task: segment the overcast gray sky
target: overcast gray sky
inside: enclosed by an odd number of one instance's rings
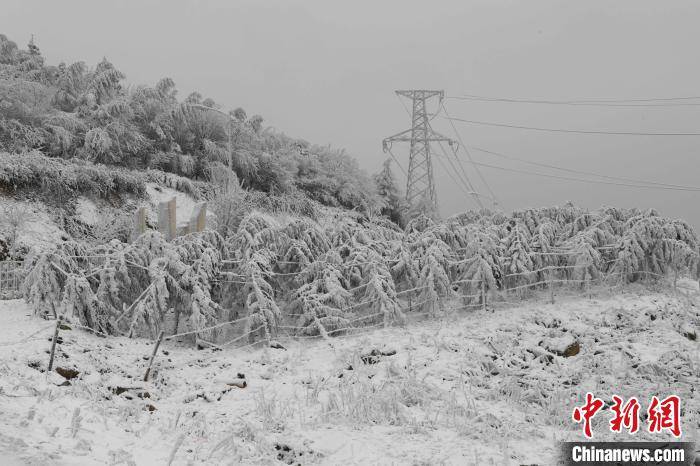
[[[309,141],[346,148],[369,173],[377,170],[384,159],[380,140],[411,124],[393,90],[415,88],[444,89],[447,95],[469,94],[536,99],[634,99],[700,95],[700,65],[697,48],[700,43],[700,1],[617,0],[545,1],[458,0],[443,1],[215,0],[44,1],[2,0],[0,31],[24,46],[32,33],[49,62],[85,60],[92,67],[105,55],[135,84],[152,83],[165,75],[174,79],[183,97],[195,89],[228,108],[243,107],[251,114],[260,113],[268,125]],[[700,137],[662,137],[562,134],[456,124],[465,143],[533,161],[619,176],[698,186]],[[447,100],[446,105],[452,117],[522,125],[593,130],[660,132],[700,132],[700,107],[575,107]],[[555,180],[482,168],[483,173],[505,209],[558,204],[568,200],[593,209],[601,205],[655,207],[665,215],[685,218],[700,227],[700,193],[647,190]],[[473,206],[437,162],[438,196],[445,216]],[[473,152],[479,162],[535,171],[546,170]],[[432,121],[436,131],[455,137],[447,122],[439,117]],[[395,150],[407,166],[407,148]],[[465,166],[472,179],[479,180],[472,166]]]

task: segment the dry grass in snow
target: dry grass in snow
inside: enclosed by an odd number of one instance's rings
[[[196,350],[187,342],[162,344],[150,382],[141,382],[153,346],[149,341],[99,337],[74,328],[61,331],[55,366],[81,372],[68,385],[58,372],[46,373],[53,323],[36,319],[22,301],[0,301],[0,449],[9,464],[404,464],[469,464],[480,465],[555,464],[556,441],[582,439],[581,428],[570,421],[573,407],[588,390],[609,401],[613,394],[638,397],[644,405],[652,395],[678,394],[683,400],[683,440],[697,441],[700,428],[700,343],[700,312],[694,298],[632,287],[614,297],[564,299],[555,304],[528,302],[519,307],[455,315],[331,340],[280,341],[285,349],[251,347]],[[612,435],[607,428],[608,412],[597,416],[593,435],[596,440],[631,440],[627,434]],[[653,439],[646,432],[634,439]]]

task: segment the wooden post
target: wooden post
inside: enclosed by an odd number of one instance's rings
[[[55,354],[55,350],[58,337],[59,333],[60,326],[62,322],[62,316],[57,318],[55,330],[52,341],[52,344],[50,354],[50,358],[48,368],[48,372],[52,371]]]
[[[552,270],[549,273],[549,280],[550,296],[550,300],[551,304],[555,304],[554,293],[554,282],[553,278],[554,274]]]
[[[153,352],[149,361],[149,364],[145,373],[144,378],[144,382],[147,381],[149,376],[152,365],[157,355],[157,352],[162,341],[164,336],[164,332],[162,331],[161,331],[155,345]]]
[[[485,311],[486,311],[486,283],[484,278],[482,277],[481,285],[482,291],[482,310]]]
[[[676,292],[676,293],[678,292],[678,288],[677,284],[679,275],[678,270],[678,268],[674,268],[674,279],[673,283],[674,289]]]
[[[588,295],[588,299],[592,299],[592,296],[590,284],[590,280],[587,278],[586,277],[585,282],[586,294]]]

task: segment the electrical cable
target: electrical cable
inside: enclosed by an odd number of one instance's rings
[[[466,145],[462,139],[461,136],[453,122],[443,102],[441,106],[447,118],[450,122],[450,124],[457,137],[459,142],[470,161],[473,165],[473,159]],[[483,175],[479,169],[478,166],[474,165],[475,170],[486,187],[492,197],[494,205],[494,208],[498,206],[499,203],[493,191],[490,187],[488,183]],[[457,156],[456,152],[454,156]]]
[[[700,189],[692,188],[679,188],[667,186],[638,185],[634,184],[612,182],[608,181],[584,179],[578,178],[547,174],[525,170],[504,167],[478,162],[474,162],[474,164],[484,167],[506,171],[527,174],[531,175],[577,182],[611,185],[636,188],[678,191],[700,192]]]
[[[511,160],[514,160],[533,165],[577,174],[595,176],[608,179],[622,181],[645,184],[668,187],[681,188],[695,190],[700,190],[700,187],[694,186],[681,185],[629,178],[606,175],[598,173],[571,169],[554,165],[530,161],[519,157],[512,156],[478,147],[472,146],[472,149],[480,152]]]
[[[630,136],[700,136],[700,133],[690,132],[680,132],[676,133],[660,132],[638,132],[590,130],[565,129],[559,128],[548,128],[519,125],[463,119],[459,118],[446,116],[445,118],[451,121],[457,121],[469,124],[475,125],[497,127],[538,131],[545,132],[566,133],[585,134],[617,135]]]
[[[700,106],[700,102],[688,102],[686,101],[700,99],[700,96],[680,97],[648,99],[605,99],[571,100],[529,99],[517,98],[492,97],[466,94],[459,96],[447,96],[445,99],[489,102],[535,104],[577,106],[618,107],[668,107],[691,106]]]

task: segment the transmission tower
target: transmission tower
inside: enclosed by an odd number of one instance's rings
[[[412,127],[383,140],[383,146],[384,152],[391,152],[391,147],[394,142],[410,142],[409,163],[407,175],[406,198],[409,210],[426,201],[433,206],[435,212],[438,213],[438,204],[435,187],[431,157],[430,142],[446,142],[452,147],[456,146],[456,142],[436,132],[431,128],[426,103],[430,98],[438,97],[438,109],[444,97],[444,91],[430,90],[400,90],[395,91],[399,98],[404,97],[412,100]]]

